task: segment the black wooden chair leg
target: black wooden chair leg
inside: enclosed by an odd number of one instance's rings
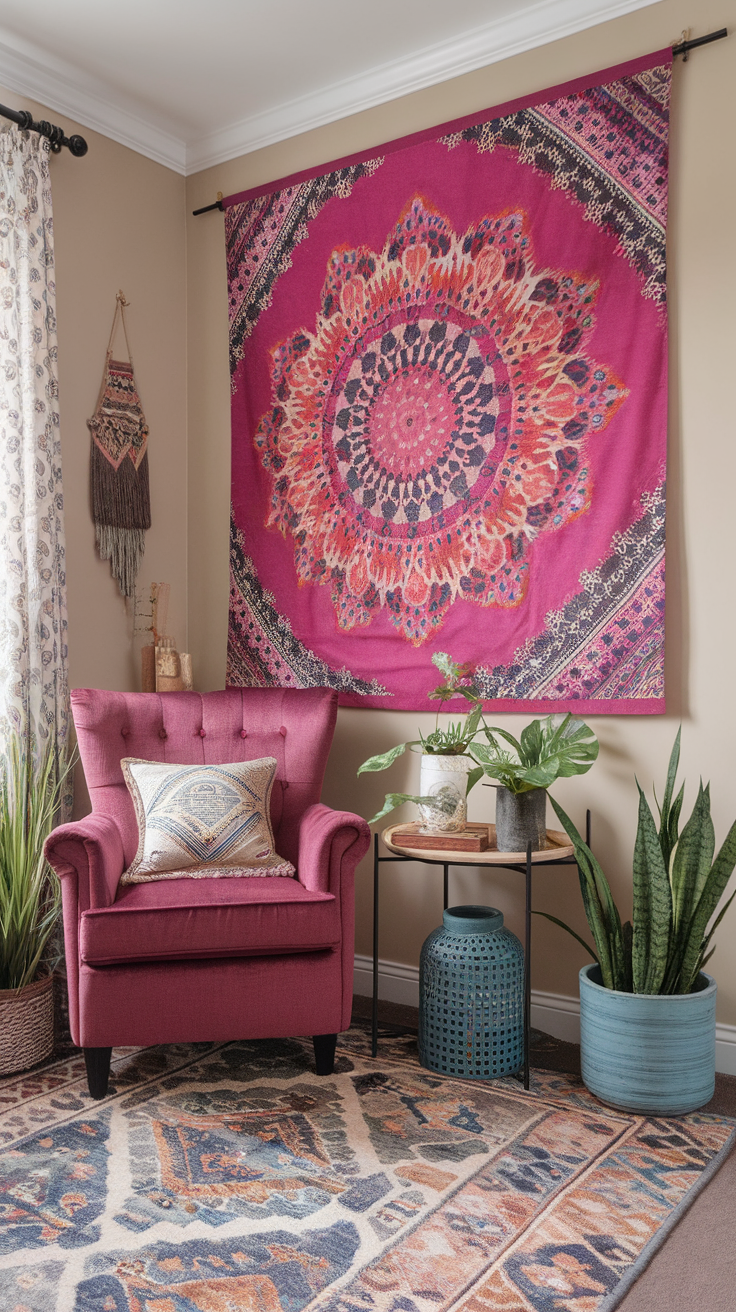
[[[97,1100],[103,1099],[107,1096],[112,1048],[83,1048],[89,1091],[91,1098]]]
[[[337,1038],[337,1034],[313,1035],[313,1041],[317,1075],[324,1076],[334,1074],[334,1061]]]

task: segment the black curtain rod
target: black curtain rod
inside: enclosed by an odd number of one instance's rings
[[[683,62],[688,60],[689,51],[696,48],[727,37],[728,33],[726,27],[701,37],[682,41],[672,47],[673,59],[682,54]],[[224,211],[222,197],[220,193],[216,202],[207,206],[198,209],[192,212],[194,217],[214,210]]]
[[[196,216],[216,209],[222,211],[225,209],[222,200],[222,194],[218,192],[218,198],[216,202],[192,212],[193,216]]]
[[[24,130],[32,130],[49,139],[51,152],[59,153],[64,146],[68,147],[72,155],[76,157],[84,156],[88,150],[88,145],[85,139],[77,134],[68,139],[62,128],[45,121],[36,122],[29,111],[16,111],[0,104],[0,115],[13,121]]]
[[[689,51],[698,47],[727,37],[728,33],[727,28],[723,28],[699,38],[689,39],[683,41],[673,46],[672,49],[673,59],[679,55],[683,55],[683,62],[687,61]]]

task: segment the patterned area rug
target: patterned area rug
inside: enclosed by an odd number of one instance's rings
[[[603,1109],[572,1077],[537,1071],[529,1094],[512,1079],[483,1083],[435,1076],[418,1065],[414,1037],[382,1038],[378,1059],[371,1061],[365,1031],[355,1028],[341,1038],[334,1077],[315,1077],[309,1040],[177,1046],[115,1053],[111,1094],[102,1104],[89,1100],[80,1056],[0,1083],[0,1309],[4,1312],[343,1312],[606,1312],[617,1305],[638,1270],[727,1153],[734,1139],[734,1122],[707,1114],[657,1121]]]

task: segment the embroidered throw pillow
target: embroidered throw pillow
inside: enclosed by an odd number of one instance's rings
[[[254,876],[294,876],[294,867],[275,853],[269,806],[277,760],[268,758],[220,765],[178,765],[127,758],[121,761],[124,777],[135,806],[139,835],[137,854],[121,878],[121,885],[167,879]]]

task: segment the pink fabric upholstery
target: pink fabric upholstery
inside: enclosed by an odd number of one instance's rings
[[[225,1041],[235,1038],[267,1038],[336,1033],[347,1026],[340,988],[339,954],[327,951],[307,954],[143,964],[100,968],[82,967],[79,979],[80,1012],[84,1023],[83,1047],[101,1047],[159,1043]]]
[[[337,694],[321,689],[231,689],[217,693],[132,694],[89,689],[72,692],[72,705],[80,752],[94,811],[81,821],[59,827],[49,838],[45,852],[61,879],[72,1037],[82,1047],[332,1033],[349,1026],[351,1008],[354,943],[353,871],[371,841],[367,824],[357,815],[334,811],[318,801],[336,717]],[[137,848],[136,819],[120,766],[122,756],[187,764],[251,759],[271,754],[279,761],[271,805],[277,851],[296,865],[297,879],[272,878],[168,881],[118,888],[119,877]]]
[[[112,906],[85,911],[80,918],[79,957],[87,965],[104,965],[143,961],[311,951],[339,946],[341,935],[339,908],[333,894],[308,891],[298,880],[276,877],[236,879],[175,880],[123,887]]]
[[[207,694],[191,693],[142,694],[83,689],[71,693],[73,716],[93,812],[107,815],[116,822],[122,838],[125,864],[130,864],[137,847],[137,829],[132,801],[124,782],[120,761],[123,756],[181,764],[223,763],[273,756],[278,763],[270,806],[278,854],[297,864],[300,819],[305,810],[319,799],[337,714],[337,694],[323,689],[232,689]]]

